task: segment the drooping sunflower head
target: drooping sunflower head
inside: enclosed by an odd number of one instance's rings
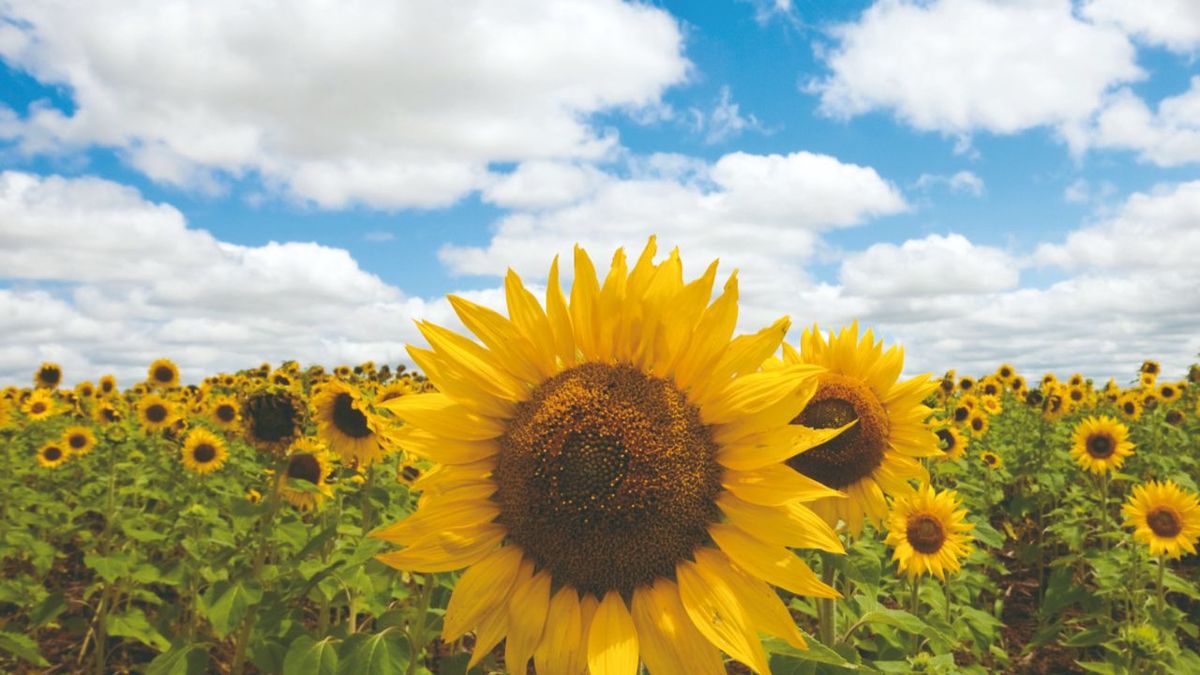
[[[147,381],[153,386],[159,388],[172,388],[179,385],[179,370],[176,364],[168,358],[159,358],[152,362],[149,367],[147,373]]]
[[[1185,418],[1183,411],[1178,409],[1172,409],[1167,412],[1164,419],[1170,425],[1178,427],[1183,425]]]
[[[148,432],[152,432],[164,430],[172,426],[178,418],[177,406],[174,402],[155,394],[146,394],[140,398],[137,404],[138,419],[143,429]]]
[[[1024,397],[1024,401],[1026,405],[1032,408],[1041,408],[1045,402],[1045,397],[1040,389],[1035,389],[1027,392]]]
[[[317,424],[318,435],[345,463],[368,466],[383,457],[383,447],[377,431],[380,421],[363,398],[358,388],[341,380],[335,379],[322,384],[319,392],[312,399],[313,416]]]
[[[22,404],[22,410],[29,421],[38,421],[47,419],[57,413],[58,405],[53,395],[49,390],[40,388],[34,390]]]
[[[68,427],[64,432],[60,444],[65,447],[69,448],[70,453],[81,456],[89,453],[96,446],[96,438],[94,433],[90,428],[79,425]]]
[[[305,406],[298,396],[290,390],[271,386],[267,386],[252,391],[243,398],[240,412],[244,435],[247,441],[261,452],[272,455],[281,456],[295,440],[302,435],[305,416]]]
[[[40,466],[44,468],[57,468],[67,461],[70,453],[61,443],[54,441],[43,445],[38,449],[37,461]]]
[[[467,568],[448,604],[442,637],[449,642],[476,628],[474,664],[504,638],[509,671],[522,673],[532,656],[539,673],[634,673],[641,659],[654,672],[723,673],[720,649],[759,672],[768,670],[759,630],[803,646],[802,637],[770,585],[807,595],[834,595],[787,546],[842,551],[836,535],[805,503],[838,494],[783,464],[799,450],[823,444],[840,431],[791,425],[817,390],[816,367],[798,364],[759,368],[779,348],[788,325],[785,319],[757,333],[733,339],[737,308],[736,276],[710,305],[716,264],[698,279],[685,284],[677,251],[657,264],[653,240],[631,269],[619,250],[602,284],[586,252],[576,248],[574,284],[568,301],[559,288],[557,261],[551,268],[544,308],[511,271],[506,279],[507,316],[454,296],[450,303],[478,342],[429,323],[418,324],[431,348],[409,347],[410,354],[438,392],[403,396],[381,404],[406,424],[385,429],[407,452],[437,464],[413,485],[423,492],[416,514],[375,534],[404,548],[379,559],[402,569],[430,572]]]
[[[938,428],[935,432],[939,440],[942,453],[941,458],[947,460],[957,460],[963,457],[967,444],[967,439],[953,426]]]
[[[788,460],[791,467],[829,487],[847,493],[848,499],[825,499],[813,506],[832,526],[841,520],[853,536],[859,535],[864,519],[878,525],[886,515],[887,508],[883,495],[906,491],[909,479],[924,480],[927,474],[917,458],[940,455],[938,437],[924,424],[931,411],[923,402],[937,386],[925,375],[902,381],[898,378],[903,366],[903,350],[896,346],[884,350],[882,340],[876,341],[870,329],[859,339],[858,325],[854,324],[824,338],[816,326],[803,333],[800,351],[784,345],[784,364],[811,364],[821,367],[816,394],[793,423],[816,429],[833,429],[853,425],[833,439]]]
[[[99,394],[102,396],[108,396],[114,394],[117,390],[117,383],[115,377],[112,375],[106,375],[100,378],[98,388]]]
[[[1174,482],[1169,480],[1164,482],[1152,481],[1134,487],[1132,494],[1122,508],[1126,527],[1134,528],[1133,539],[1148,546],[1151,555],[1165,555],[1172,558],[1178,558],[1185,552],[1192,554],[1197,553],[1196,545],[1200,538],[1200,502],[1196,494],[1183,489]]]
[[[1001,457],[995,453],[988,451],[984,451],[980,456],[980,460],[989,470],[998,471],[1003,465],[1003,461]]]
[[[294,506],[302,510],[312,510],[320,507],[324,499],[333,493],[327,482],[333,466],[333,458],[324,444],[318,439],[310,437],[299,438],[289,449],[286,466],[279,478],[282,497]]]
[[[36,388],[55,389],[61,384],[63,372],[60,365],[52,362],[43,362],[39,368],[34,372],[34,384]]]
[[[220,469],[226,462],[228,455],[227,445],[224,438],[213,433],[202,427],[195,427],[189,431],[181,449],[181,461],[185,468],[198,474],[204,475]]]
[[[1074,430],[1072,447],[1070,453],[1081,467],[1095,474],[1105,474],[1120,468],[1126,458],[1133,453],[1134,444],[1128,440],[1128,429],[1122,424],[1109,416],[1094,416],[1081,420]]]
[[[962,502],[954,490],[935,492],[931,486],[925,485],[895,500],[888,519],[888,532],[886,543],[894,547],[893,560],[897,562],[899,572],[907,575],[910,579],[929,573],[943,580],[946,574],[960,570],[962,559],[969,553],[972,537],[967,533],[974,527],[965,521],[966,510],[960,508]]]
[[[1161,367],[1160,363],[1154,360],[1145,360],[1139,369],[1140,373],[1149,375],[1155,377],[1161,372]]]

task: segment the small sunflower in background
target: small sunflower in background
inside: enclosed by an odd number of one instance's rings
[[[189,431],[181,449],[181,460],[184,467],[195,473],[203,475],[213,472],[221,468],[226,462],[228,455],[225,439],[201,427],[196,427]]]
[[[988,415],[984,410],[980,409],[972,411],[968,418],[965,426],[973,437],[981,437],[987,433],[990,424]]]
[[[0,427],[6,426],[12,417],[12,409],[13,407],[7,398],[0,398]]]
[[[944,580],[946,574],[959,571],[962,559],[970,552],[971,536],[967,533],[974,527],[965,521],[966,510],[961,508],[961,501],[954,490],[935,492],[931,486],[926,485],[896,499],[889,515],[886,543],[895,547],[892,559],[898,564],[898,572],[908,575],[909,580],[927,573]]]
[[[970,393],[975,389],[976,381],[971,376],[964,376],[959,381],[959,389],[964,393]]]
[[[997,454],[990,451],[986,451],[980,454],[980,462],[990,470],[997,471],[1003,467],[1003,459]]]
[[[265,387],[252,392],[244,398],[240,411],[244,435],[248,443],[263,453],[281,457],[293,443],[303,435],[303,426],[305,418],[305,405],[297,395],[288,389],[276,387]]]
[[[92,382],[88,381],[84,381],[77,384],[74,389],[76,397],[80,400],[87,400],[92,399],[95,395],[96,390]]]
[[[1139,377],[1139,383],[1142,388],[1152,388],[1156,386],[1157,378],[1157,374],[1143,372]]]
[[[92,417],[98,424],[105,425],[111,424],[120,420],[123,416],[121,410],[115,402],[104,400],[97,405],[93,411]]]
[[[137,403],[138,420],[144,430],[148,432],[155,432],[165,430],[173,425],[177,417],[177,411],[174,403],[156,394],[146,394],[139,399]]]
[[[100,378],[98,385],[98,393],[102,396],[108,396],[117,392],[117,381],[113,375],[105,375]]]
[[[69,453],[63,445],[56,441],[51,441],[41,446],[38,451],[37,458],[38,464],[45,468],[57,468],[66,462],[69,457]]]
[[[332,456],[320,440],[305,436],[293,443],[288,453],[286,466],[278,478],[280,495],[292,505],[302,510],[312,510],[320,507],[324,499],[332,494],[332,490],[327,481],[333,467]]]
[[[1166,382],[1159,385],[1157,392],[1159,400],[1165,403],[1169,403],[1179,399],[1182,393],[1182,389],[1179,384]]]
[[[1074,373],[1069,379],[1067,384],[1071,387],[1082,388],[1086,381],[1084,377],[1081,373]]]
[[[1001,402],[999,396],[989,395],[990,396],[985,396],[980,399],[980,404],[983,410],[989,415],[998,415],[1004,410]]]
[[[33,379],[35,387],[41,389],[56,389],[61,383],[63,374],[61,366],[56,363],[50,362],[43,362],[40,367],[36,370]]]
[[[237,429],[239,421],[239,407],[236,399],[230,396],[219,396],[212,400],[209,409],[209,417],[217,427],[224,431],[233,431]]]
[[[1027,389],[1027,385],[1024,377],[1016,374],[1009,382],[1009,389],[1015,394],[1019,396],[1024,395]]]
[[[1005,363],[998,367],[995,374],[998,379],[1006,383],[1011,381],[1016,375],[1015,369],[1011,364]]]
[[[357,387],[340,380],[335,379],[322,384],[319,392],[312,399],[313,416],[317,425],[318,436],[338,455],[345,464],[368,466],[382,458],[383,450],[378,432],[379,420],[370,409]]]
[[[1185,416],[1182,410],[1177,409],[1173,409],[1168,411],[1165,417],[1165,421],[1169,424],[1176,427],[1182,426],[1185,420]]]
[[[159,358],[151,363],[148,369],[147,376],[147,382],[158,388],[173,388],[179,385],[180,376],[178,367],[172,360],[165,358]]]
[[[96,444],[96,437],[90,428],[76,425],[68,428],[64,431],[61,444],[67,447],[72,454],[81,456],[90,453]]]
[[[967,444],[967,439],[958,430],[953,427],[945,427],[935,430],[935,432],[939,439],[942,452],[942,459],[954,461],[963,457]]]
[[[1138,371],[1142,374],[1156,378],[1161,371],[1161,366],[1158,361],[1150,360],[1145,360]]]
[[[1052,373],[1047,373],[1042,376],[1041,382],[1041,388],[1046,389],[1052,387],[1058,383],[1056,376]]]
[[[48,389],[36,389],[29,396],[22,405],[22,410],[29,421],[38,421],[47,419],[52,416],[57,412],[58,404]]]
[[[1151,481],[1134,487],[1132,493],[1122,508],[1126,527],[1134,528],[1134,541],[1147,545],[1151,555],[1164,555],[1171,558],[1179,558],[1185,552],[1192,554],[1197,553],[1196,545],[1200,538],[1200,502],[1196,494],[1183,489],[1174,482],[1168,481]]]
[[[375,403],[378,405],[402,396],[420,392],[413,387],[410,378],[402,378],[394,381],[379,389],[375,397]]]
[[[1142,416],[1143,408],[1140,399],[1136,394],[1124,394],[1117,402],[1117,408],[1121,415],[1126,419],[1132,421],[1138,420]]]
[[[1133,454],[1134,444],[1128,440],[1128,428],[1110,416],[1093,416],[1080,421],[1075,428],[1073,435],[1073,444],[1069,453],[1083,469],[1095,474],[1105,474],[1120,468],[1126,457]]]

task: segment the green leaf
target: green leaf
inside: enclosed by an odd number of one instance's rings
[[[30,612],[29,619],[29,629],[34,629],[39,628],[49,623],[59,616],[67,607],[64,597],[61,593],[55,593],[49,595],[45,598]]]
[[[974,527],[971,533],[976,540],[990,548],[998,549],[1004,546],[1005,539],[1003,535],[989,524],[983,521],[973,521]]]
[[[96,554],[87,554],[84,558],[85,564],[92,569],[104,580],[111,583],[130,574],[130,560],[128,555],[124,554],[109,556],[103,556]]]
[[[405,672],[409,661],[407,643],[400,639],[399,634],[391,630],[386,630],[375,635],[355,634],[346,639],[342,646],[340,664],[338,671],[339,675],[389,675]]]
[[[127,637],[135,639],[160,651],[167,651],[170,647],[170,642],[157,630],[151,625],[143,612],[136,608],[121,614],[112,615],[108,617],[108,633],[112,636]]]
[[[1101,627],[1094,627],[1082,631],[1073,635],[1062,643],[1066,646],[1073,647],[1087,647],[1099,645],[1105,641],[1108,637],[1108,629]]]
[[[1077,665],[1087,672],[1098,673],[1105,675],[1119,675],[1122,671],[1107,663],[1103,662],[1090,662],[1076,661]]]
[[[202,675],[208,671],[208,655],[206,651],[196,645],[180,645],[174,647],[158,656],[147,665],[146,675]]]
[[[205,615],[211,623],[218,637],[223,638],[230,634],[244,619],[250,606],[260,601],[262,597],[262,589],[258,584],[250,583],[220,581],[213,584],[206,596],[206,606]]]
[[[795,674],[815,672],[815,670],[801,668],[804,663],[813,664],[818,663],[850,670],[860,670],[859,666],[848,661],[839,654],[814,638],[805,634],[808,649],[800,650],[777,638],[767,638],[763,643],[765,649],[771,655],[770,664],[772,672],[782,674]]]
[[[37,643],[31,638],[22,634],[0,631],[0,650],[11,654],[36,666],[45,667],[51,665],[41,655]]]
[[[330,637],[317,641],[307,635],[303,635],[291,642],[284,660],[283,671],[290,674],[294,673],[298,675],[332,675],[337,672],[338,658],[336,647],[337,639]]]

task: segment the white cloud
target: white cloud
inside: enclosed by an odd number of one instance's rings
[[[728,86],[723,86],[720,91],[719,97],[713,108],[706,112],[698,108],[691,108],[694,130],[699,133],[703,133],[705,144],[718,144],[733,139],[748,130],[763,132],[767,131],[760,121],[752,114],[745,115],[741,113],[739,104],[733,101],[732,95]]]
[[[1142,99],[1126,88],[1115,93],[1096,117],[1088,142],[1093,147],[1126,149],[1137,151],[1141,160],[1161,166],[1171,167],[1200,161],[1200,76],[1191,77],[1189,90],[1179,95],[1165,98],[1158,103],[1157,111],[1152,111]]]
[[[886,243],[874,244],[864,251],[848,255],[841,265],[840,280],[849,293],[873,297],[919,296],[949,296],[959,294],[977,294],[1011,289],[1017,286],[1019,278],[1019,264],[1004,251],[991,247],[974,245],[962,235],[952,234],[945,236],[934,234],[923,239],[909,240],[898,246]]]
[[[828,115],[848,117],[886,109],[916,129],[941,132],[961,138],[980,130],[1006,135],[1039,126],[1059,127],[1084,120],[1103,103],[1105,94],[1118,84],[1141,78],[1142,72],[1135,63],[1135,49],[1121,29],[1081,21],[1073,14],[1070,0],[935,0],[927,3],[908,0],[878,0],[855,22],[837,26],[831,31],[837,44],[824,55],[832,73],[809,87],[821,96],[821,109]]]
[[[921,174],[915,185],[919,189],[927,190],[937,186],[945,186],[952,192],[964,192],[976,196],[982,196],[985,190],[984,181],[971,171],[963,170],[949,176],[926,173]]]
[[[331,14],[325,1],[303,0],[280,6],[226,0],[162,3],[126,0],[90,7],[63,0],[12,0],[5,4],[6,21],[0,27],[0,57],[45,83],[67,87],[74,107],[69,114],[39,103],[19,116],[0,108],[0,133],[31,153],[103,146],[117,149],[131,165],[158,181],[214,191],[226,180],[253,174],[283,193],[330,208],[358,202],[380,207],[442,206],[490,183],[488,163],[598,158],[613,150],[616,137],[589,124],[589,114],[599,111],[656,109],[664,88],[683,81],[688,72],[680,27],[669,14],[652,6],[608,0],[503,3],[378,0],[344,5]]]
[[[521,164],[512,172],[499,177],[483,191],[482,196],[485,201],[504,207],[520,209],[532,209],[552,207],[576,201],[588,195],[608,178],[594,167],[550,161],[529,161]]]
[[[1189,52],[1200,46],[1200,4],[1192,0],[1155,0],[1151,3],[1141,0],[1089,0],[1081,7],[1081,14],[1095,21],[1114,24],[1124,31],[1150,44],[1160,45],[1177,52]]]

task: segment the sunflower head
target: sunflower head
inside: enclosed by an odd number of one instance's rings
[[[87,400],[91,399],[95,396],[96,390],[92,382],[88,381],[84,381],[77,384],[74,389],[74,392],[77,398],[81,400]]]
[[[38,464],[44,468],[56,468],[67,462],[70,452],[60,443],[55,441],[44,444],[39,448],[37,458]]]
[[[1079,422],[1074,431],[1070,454],[1082,468],[1096,474],[1105,474],[1120,468],[1126,458],[1133,453],[1134,444],[1128,440],[1128,430],[1123,424],[1108,416],[1088,417]]]
[[[973,377],[965,376],[959,380],[959,387],[962,392],[971,392],[975,389],[976,383]]]
[[[889,515],[886,542],[895,548],[893,560],[897,562],[899,573],[906,574],[910,579],[929,573],[943,580],[946,573],[956,572],[961,566],[961,560],[969,553],[972,537],[967,533],[974,527],[965,521],[966,511],[960,508],[962,502],[954,490],[935,492],[931,486],[926,485],[896,499]]]
[[[345,463],[367,466],[382,458],[384,449],[378,431],[380,422],[363,397],[357,387],[339,379],[334,379],[322,384],[319,391],[312,399],[313,416],[317,424],[318,435]]]
[[[95,435],[91,429],[84,426],[77,425],[67,428],[64,432],[60,444],[68,448],[71,453],[82,456],[90,452],[95,447],[96,441]]]
[[[1127,394],[1118,399],[1117,406],[1119,412],[1125,419],[1132,420],[1140,419],[1143,409],[1140,398],[1137,395]]]
[[[980,454],[980,460],[986,468],[992,471],[997,471],[1001,469],[1003,465],[1003,461],[1001,457],[995,453],[988,451],[986,451]]]
[[[418,324],[430,348],[409,347],[409,353],[437,388],[437,392],[401,396],[380,405],[405,423],[384,430],[410,453],[435,464],[412,487],[423,492],[416,514],[375,534],[404,548],[379,557],[383,562],[407,570],[433,572],[467,568],[447,606],[442,637],[449,642],[476,628],[474,664],[505,638],[508,669],[523,673],[532,657],[539,673],[634,672],[642,660],[652,672],[722,673],[721,649],[760,673],[769,669],[758,632],[779,636],[800,649],[804,641],[771,585],[804,595],[834,596],[787,547],[843,548],[833,530],[805,505],[837,493],[783,464],[799,451],[826,443],[841,431],[793,425],[819,387],[815,365],[799,363],[760,367],[780,347],[788,321],[734,340],[738,290],[735,276],[712,303],[715,263],[698,279],[685,284],[677,251],[656,264],[654,240],[631,268],[619,250],[602,284],[584,250],[576,249],[574,282],[569,301],[559,288],[557,263],[552,265],[543,306],[511,271],[505,280],[508,317],[455,296],[450,303],[478,342],[427,322]],[[913,387],[917,406],[934,385]],[[909,388],[890,398],[908,403]]]
[[[57,413],[58,409],[58,404],[53,395],[48,389],[40,388],[33,391],[24,402],[22,406],[22,410],[29,421],[38,421],[47,419]]]
[[[1156,377],[1161,371],[1161,367],[1160,363],[1154,360],[1145,360],[1139,369],[1140,373]]]
[[[942,451],[941,458],[947,460],[957,460],[963,457],[967,444],[967,438],[953,426],[938,428],[935,432],[939,440],[939,444]]]
[[[247,394],[242,402],[240,413],[246,441],[263,453],[279,456],[283,455],[289,446],[302,435],[305,416],[305,406],[298,396],[288,389],[268,386],[254,390]]]
[[[240,412],[237,400],[230,396],[219,396],[211,402],[209,410],[209,415],[212,420],[220,429],[228,431],[236,429],[238,427]]]
[[[964,426],[968,431],[972,437],[979,438],[986,434],[989,428],[990,423],[988,413],[982,409],[977,409],[970,413]]]
[[[1010,364],[1005,363],[998,367],[995,376],[1003,382],[1009,382],[1016,374],[1015,368]]]
[[[179,385],[179,370],[175,363],[169,359],[165,358],[159,358],[151,363],[147,372],[147,381],[153,386],[159,388],[172,388]]]
[[[225,439],[201,427],[196,427],[189,431],[181,449],[181,460],[184,467],[193,472],[203,475],[216,471],[224,465],[228,456],[228,452]]]
[[[34,384],[36,388],[55,389],[61,384],[63,372],[60,365],[52,362],[43,362],[39,368],[34,372]]]
[[[155,394],[146,394],[140,398],[137,404],[138,419],[143,429],[149,432],[161,431],[170,428],[179,419],[176,404],[168,399]]]
[[[1175,383],[1168,382],[1159,385],[1157,394],[1160,400],[1164,402],[1172,402],[1176,400],[1180,397],[1182,390],[1181,386]]]
[[[1142,372],[1139,377],[1139,385],[1146,388],[1152,388],[1156,386],[1157,378],[1157,373],[1150,373]]]
[[[1165,421],[1169,424],[1173,426],[1179,427],[1183,425],[1185,418],[1183,411],[1177,409],[1173,409],[1166,412]]]
[[[104,425],[108,425],[118,421],[123,417],[120,408],[112,401],[105,400],[99,403],[95,408],[93,412],[93,419],[99,424]]]
[[[1032,408],[1041,408],[1045,401],[1045,397],[1039,388],[1027,392],[1024,397],[1024,401],[1026,405]]]
[[[108,396],[114,394],[117,390],[117,383],[115,377],[112,375],[106,375],[100,378],[98,388],[99,394],[103,396]]]
[[[1136,486],[1122,509],[1126,527],[1134,528],[1134,539],[1148,546],[1151,555],[1165,555],[1172,558],[1178,558],[1185,552],[1195,555],[1197,543],[1200,539],[1200,503],[1196,494],[1183,489],[1174,482],[1169,480],[1164,482],[1152,481]]]
[[[294,506],[302,510],[311,510],[319,508],[325,498],[333,493],[327,481],[333,467],[333,459],[323,443],[316,438],[304,437],[299,439],[289,448],[286,465],[279,478],[282,497]]]

